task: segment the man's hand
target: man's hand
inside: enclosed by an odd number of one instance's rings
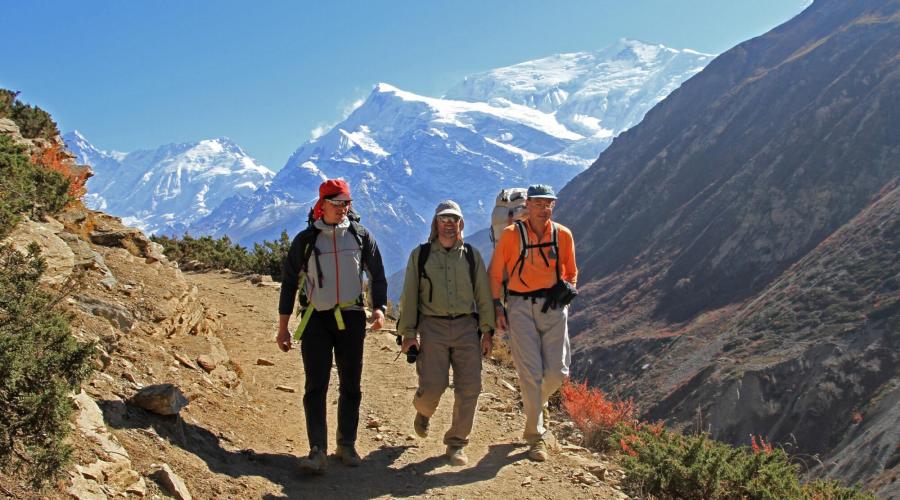
[[[287,329],[279,329],[276,339],[276,342],[280,350],[284,352],[288,352],[291,348],[291,338],[289,333]]]
[[[368,321],[371,323],[371,330],[375,331],[379,330],[383,327],[385,319],[384,312],[380,309],[375,309],[370,317]]]
[[[490,357],[493,349],[493,335],[490,333],[483,333],[481,337],[481,345],[482,353],[485,358]]]
[[[508,327],[507,319],[504,308],[500,305],[495,306],[495,312],[497,328],[498,331],[506,331]]]
[[[407,337],[409,338],[404,338],[401,347],[401,352],[405,354],[408,352],[411,347],[415,346],[418,351],[419,347],[419,340],[415,337]]]

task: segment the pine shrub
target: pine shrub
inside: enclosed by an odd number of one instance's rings
[[[265,241],[255,244],[252,252],[230,240],[227,235],[217,239],[207,236],[196,238],[186,234],[181,238],[162,236],[151,236],[152,240],[162,245],[166,258],[184,265],[192,261],[198,262],[206,269],[222,269],[226,268],[239,272],[245,272],[271,276],[275,280],[280,280],[283,262],[289,250],[291,241],[286,231],[282,231],[280,238],[276,241]]]
[[[0,240],[7,235],[24,214],[39,217],[45,214],[53,214],[62,209],[69,200],[68,194],[70,183],[61,173],[46,169],[32,163],[26,154],[23,146],[15,144],[10,137],[0,135]]]
[[[26,256],[7,245],[0,246],[0,470],[18,470],[37,488],[58,475],[70,460],[71,449],[64,441],[70,429],[69,420],[73,408],[67,394],[78,389],[91,373],[91,357],[94,350],[93,344],[77,342],[71,334],[66,318],[54,308],[57,299],[38,288],[38,281],[47,266],[33,243]]]
[[[586,381],[579,384],[566,380],[561,389],[562,405],[584,437],[583,445],[596,450],[615,453],[625,472],[624,486],[635,496],[668,499],[787,499],[834,500],[873,498],[853,488],[848,488],[835,481],[818,480],[804,484],[799,481],[799,468],[784,451],[761,438],[751,436],[751,447],[736,447],[712,439],[705,433],[685,435],[667,430],[661,422],[653,424],[639,421],[632,400],[612,401],[600,389],[588,387]]]
[[[638,425],[620,425],[610,434],[607,445],[611,448],[618,448],[626,475],[624,484],[633,494],[644,495],[649,494],[659,498],[702,499],[848,499],[862,499],[873,498],[853,488],[847,488],[834,481],[818,481],[802,484],[799,479],[799,468],[783,450],[761,440],[751,439],[752,447],[736,447],[711,439],[707,433],[685,435],[667,430],[660,426]]]
[[[56,123],[48,113],[38,107],[24,104],[17,99],[19,92],[4,89],[0,89],[0,118],[10,118],[17,124],[23,137],[28,138],[36,138],[51,139],[60,134]]]
[[[255,243],[253,251],[251,255],[251,270],[256,273],[270,276],[275,280],[281,280],[283,262],[287,256],[291,244],[291,240],[287,232],[283,230],[280,235],[279,240],[271,242],[267,240],[262,243]]]

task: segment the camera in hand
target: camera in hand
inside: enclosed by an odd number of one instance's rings
[[[416,362],[417,357],[419,353],[417,346],[413,345],[407,350],[406,356],[407,362],[411,364]],[[403,340],[402,336],[398,335],[396,337],[396,343],[398,346],[402,346],[402,342]]]
[[[406,357],[407,363],[415,363],[419,352],[418,348],[414,345],[407,350]]]

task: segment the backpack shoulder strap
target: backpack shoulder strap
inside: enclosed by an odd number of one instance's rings
[[[520,252],[518,260],[515,263],[510,271],[510,276],[518,269],[518,273],[519,279],[523,284],[527,285],[522,277],[522,272],[527,256],[529,245],[528,235],[523,221],[516,221],[515,225],[518,231],[520,242]]]
[[[353,235],[361,249],[364,249],[369,240],[369,234],[365,227],[360,224],[356,221],[350,219],[349,229],[348,227],[349,232]]]
[[[427,278],[427,274],[425,270],[425,266],[430,254],[431,244],[429,243],[424,243],[419,245],[419,250],[417,262],[418,269],[418,273],[419,277],[423,277]]]
[[[429,285],[429,302],[431,302],[433,297],[433,283],[425,270],[425,266],[429,257],[431,248],[431,242],[427,242],[419,245],[419,252],[417,260],[418,274],[419,280],[424,279],[428,281]]]
[[[520,242],[520,260],[524,260],[527,256],[529,245],[529,241],[527,233],[527,230],[523,221],[516,221],[515,224],[518,231]]]
[[[473,296],[475,292],[475,284],[476,268],[474,252],[472,246],[468,243],[464,243],[464,249],[465,257],[467,261],[468,265],[470,280],[473,290]]]
[[[551,235],[551,244],[556,256],[555,266],[556,276],[557,282],[560,281],[560,272],[559,263],[560,257],[558,239],[558,229],[557,224],[551,221],[552,232]]]
[[[301,272],[308,272],[308,262],[315,248],[316,239],[320,231],[313,226],[310,226],[299,233],[298,237],[301,244],[303,260],[300,265]]]

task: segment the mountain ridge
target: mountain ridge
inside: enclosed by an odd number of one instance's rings
[[[556,216],[576,234],[582,293],[569,321],[574,337],[573,373],[621,395],[638,398],[646,415],[690,425],[700,411],[715,436],[743,445],[749,432],[763,433],[776,442],[841,464],[824,466],[820,472],[837,477],[844,471],[862,481],[879,481],[879,474],[896,477],[896,459],[881,453],[874,461],[862,457],[852,411],[873,416],[864,425],[883,430],[896,415],[896,407],[884,409],[872,402],[898,379],[899,360],[889,356],[873,362],[866,345],[894,346],[899,328],[835,330],[843,315],[865,314],[869,307],[808,287],[772,292],[774,284],[797,275],[824,243],[866,221],[857,218],[896,184],[900,162],[900,71],[896,63],[896,47],[900,45],[900,2],[819,0],[786,24],[728,50],[647,113],[642,123],[620,134],[592,166],[562,189]],[[801,319],[756,332],[748,323],[728,329],[729,321],[752,303],[766,304],[761,317],[781,317],[783,302]],[[869,278],[852,287],[862,295],[876,297],[895,292],[881,290],[878,279]],[[774,368],[743,378],[753,365],[790,354],[794,356]],[[821,298],[820,307],[841,314],[824,316],[810,312],[801,291]],[[842,393],[839,403],[828,394],[833,384],[860,378],[867,380]],[[813,346],[805,350],[804,327],[821,331]],[[866,252],[857,240],[849,241],[848,256]],[[864,366],[877,362],[883,373],[873,378]],[[890,309],[880,321],[897,321],[897,311]],[[789,350],[778,342],[782,339],[799,339]],[[764,302],[771,293],[783,293],[782,301]],[[889,274],[890,261],[872,259]],[[831,348],[843,351],[836,364]],[[823,267],[822,279],[834,275]]]

